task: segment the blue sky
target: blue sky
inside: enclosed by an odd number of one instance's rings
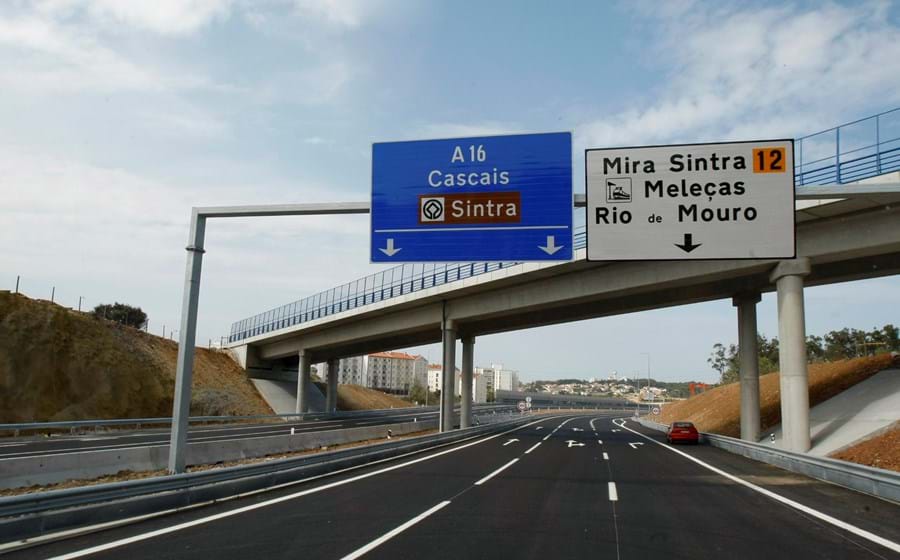
[[[0,4],[0,195],[0,284],[11,288],[19,274],[25,294],[48,298],[52,285],[64,305],[122,300],[147,309],[154,333],[178,323],[189,210],[192,205],[359,200],[369,197],[371,142],[509,132],[568,130],[575,132],[575,189],[583,190],[581,155],[587,147],[798,136],[900,105],[900,4],[893,2],[827,3],[657,2],[438,2],[290,0],[158,0],[152,3],[111,0],[12,1]],[[230,322],[378,270],[368,263],[366,217],[215,221],[209,226],[198,341],[228,333]],[[730,302],[712,303],[486,337],[477,344],[476,362],[500,361],[523,372],[523,377],[588,376],[644,370],[648,348],[654,374],[667,379],[713,379],[705,360],[714,341],[734,342],[737,330]],[[808,332],[900,322],[900,281],[892,278],[808,290]],[[777,331],[771,296],[760,307],[760,330],[771,336]],[[418,349],[437,361],[437,347]]]

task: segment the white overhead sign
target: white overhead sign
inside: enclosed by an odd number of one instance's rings
[[[678,260],[795,258],[795,233],[793,140],[766,141],[586,150],[587,236],[587,259],[593,261],[626,260]]]

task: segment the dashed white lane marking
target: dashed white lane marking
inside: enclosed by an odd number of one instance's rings
[[[605,451],[602,456],[603,456],[603,459],[608,461],[609,459],[609,457],[607,453]]]
[[[889,549],[900,554],[900,544],[855,526],[782,496],[715,467],[682,451],[654,439],[625,425],[625,421],[621,420],[617,425],[690,460],[705,468],[730,480],[804,513]]]
[[[615,482],[608,482],[609,501],[618,501],[617,489]]]
[[[444,501],[413,518],[385,534],[362,547],[343,557],[342,560],[353,560],[362,556],[394,537],[443,508],[451,503],[450,501]]]
[[[543,442],[537,442],[537,443],[527,450],[526,449],[525,454],[528,454],[539,446]]]
[[[597,442],[598,440],[598,444],[603,445],[603,441],[598,439]]]
[[[51,560],[68,560],[82,557],[168,534],[191,527],[201,525],[298,498],[396,470],[442,456],[486,442],[534,425],[545,420],[536,421],[457,446],[403,462],[319,486],[219,513],[102,544],[75,551],[52,558]],[[318,475],[307,479],[296,481],[273,487],[268,490],[302,483],[323,477]],[[343,472],[340,470],[323,476],[332,476]],[[384,462],[395,461],[399,458],[383,459]],[[351,467],[345,470],[352,470],[357,467]]]
[[[515,458],[478,481],[473,484],[477,486],[483,484],[509,467],[518,461],[520,459]]]

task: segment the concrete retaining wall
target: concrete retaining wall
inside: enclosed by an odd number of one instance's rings
[[[122,470],[139,471],[163,470],[168,466],[168,445],[121,449],[92,451],[0,460],[0,488],[9,488],[56,483],[72,479],[87,479],[117,473]],[[307,432],[290,435],[289,428],[285,428],[285,435],[268,436],[207,442],[188,443],[187,456],[187,465],[209,464],[319,448],[367,440],[386,438],[389,429],[396,436],[437,428],[437,419],[376,426],[369,426],[319,432]]]

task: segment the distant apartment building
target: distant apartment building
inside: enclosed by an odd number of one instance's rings
[[[475,372],[490,377],[486,382],[487,390],[492,391],[502,390],[505,391],[517,391],[519,385],[518,376],[518,372],[514,370],[504,369],[503,364],[493,364],[489,367],[483,367],[475,368]]]
[[[492,376],[477,372],[473,372],[472,389],[473,401],[476,403],[483,403],[487,402],[488,392],[488,379],[493,377]],[[456,394],[461,396],[462,388],[462,382],[461,375],[457,375],[456,382]]]
[[[416,356],[400,352],[383,352],[369,355],[365,357],[365,374],[368,387],[387,392],[402,394],[408,394],[411,388],[416,384],[424,385],[427,377],[427,360],[421,356]]]
[[[440,364],[427,364],[427,386],[429,390],[433,392],[440,391],[442,387],[441,383],[442,379],[443,366]],[[455,381],[454,386],[456,391],[456,395],[460,395],[460,369],[455,367]]]

